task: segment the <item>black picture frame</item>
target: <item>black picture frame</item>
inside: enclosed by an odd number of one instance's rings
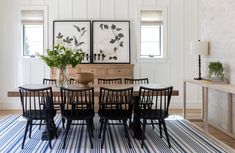
[[[92,53],[92,44],[91,40],[92,35],[91,22],[90,20],[54,20],[53,23],[53,47],[55,43],[56,44],[59,39],[58,38],[59,32],[60,34],[60,38],[63,37],[62,40],[69,38],[71,38],[73,39],[71,44],[75,46],[71,46],[74,47],[76,47],[76,49],[81,49],[85,52],[85,56],[83,61],[81,62],[84,63],[92,63],[92,58],[93,60]],[[75,40],[76,38],[76,42]]]
[[[92,23],[92,54],[93,60],[92,58],[93,63],[108,64],[106,63],[119,64],[130,64],[131,53],[130,48],[130,21],[128,20],[93,20]]]

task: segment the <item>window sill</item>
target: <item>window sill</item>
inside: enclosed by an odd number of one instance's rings
[[[156,63],[167,62],[167,58],[163,58],[151,57],[153,58],[149,57],[145,57],[147,58],[137,58],[137,62],[140,63]]]

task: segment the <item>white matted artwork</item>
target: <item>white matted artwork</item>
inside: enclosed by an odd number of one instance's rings
[[[106,20],[100,21],[102,20],[96,20],[92,22],[93,30],[93,63],[130,63],[130,21],[123,20],[119,21]]]
[[[91,21],[87,20],[57,20],[53,21],[53,43],[55,44],[60,42],[61,41],[66,42],[70,44],[72,48],[78,49],[82,49],[85,54],[85,56],[82,62],[83,63],[90,63],[91,61],[91,41],[90,43],[91,37]]]

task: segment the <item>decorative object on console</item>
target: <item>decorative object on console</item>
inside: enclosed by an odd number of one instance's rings
[[[202,80],[201,75],[201,55],[208,55],[208,43],[207,41],[203,41],[197,40],[199,41],[191,41],[190,44],[190,48],[191,54],[196,55],[198,55],[199,67],[199,74],[198,78],[193,78],[196,80]]]
[[[76,75],[76,79],[75,80],[78,84],[80,87],[88,87],[89,85],[89,83],[93,83],[94,81],[94,74],[92,73],[77,73]]]
[[[93,62],[96,63],[130,63],[130,28],[129,30],[130,25],[130,21],[124,20],[120,21],[104,20],[103,21],[99,20],[96,20],[92,22],[93,32]]]
[[[220,83],[225,84],[229,82],[227,81],[229,80],[225,79],[224,74],[224,70],[223,66],[221,62],[217,61],[218,62],[210,62],[208,66],[208,77],[209,81],[211,81],[213,83]]]
[[[90,44],[91,37],[91,21],[87,20],[57,20],[53,21],[53,44],[57,44],[61,42],[61,41],[65,42],[71,46],[69,47],[76,49],[80,49],[84,51],[84,57],[82,61],[82,63],[90,63],[91,61],[91,55],[92,55],[90,51],[91,49],[91,42]]]

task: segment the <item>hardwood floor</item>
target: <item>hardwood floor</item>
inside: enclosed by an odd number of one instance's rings
[[[211,126],[209,126],[208,131],[209,134],[218,139],[232,148],[235,149],[235,139],[229,136],[228,136],[216,129]],[[8,115],[11,114],[21,114],[22,111],[20,110],[0,110],[0,119],[2,119]],[[201,113],[200,110],[196,110],[196,109],[194,110],[189,110],[187,113],[187,117],[190,118],[200,118]],[[182,116],[182,113],[180,109],[173,109],[175,110],[170,110],[170,114],[173,115],[178,116]],[[191,121],[193,124],[202,129],[203,129],[203,122],[199,121]]]
[[[227,135],[213,127],[209,125],[208,129],[208,133],[214,137],[221,141],[232,148],[235,149],[235,139]],[[191,123],[192,123],[201,129],[205,128],[204,127],[204,125],[202,121],[198,121],[190,120],[190,118],[200,118],[201,116],[201,111],[198,109],[192,109],[188,111],[187,112],[187,119],[189,119]],[[175,110],[170,110],[170,114],[173,115],[177,115],[182,116],[182,114],[181,109],[173,109]]]

